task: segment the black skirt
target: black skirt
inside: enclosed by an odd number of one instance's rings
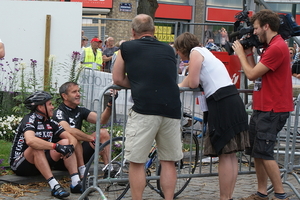
[[[241,148],[247,147],[249,143],[249,136],[247,136],[248,128],[248,116],[246,112],[244,104],[241,99],[235,85],[231,85],[218,89],[214,94],[207,98],[208,114],[208,136],[213,149],[216,155],[224,154],[223,149],[232,139],[237,141],[232,141],[237,144],[235,149],[230,148],[226,150],[227,153],[235,151],[242,150]],[[243,133],[243,136],[236,136],[242,133]],[[246,145],[241,146],[241,142]],[[239,141],[242,139],[244,141]]]

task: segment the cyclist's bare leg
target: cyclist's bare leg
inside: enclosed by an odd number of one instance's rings
[[[160,161],[161,165],[161,169],[160,182],[165,198],[165,200],[173,200],[175,187],[176,185],[177,178],[177,174],[175,166],[175,162],[171,161],[162,161],[162,160]]]
[[[221,154],[219,157],[219,164],[218,168],[219,178],[220,196],[220,200],[227,200],[232,198],[232,196],[236,182],[238,174],[238,163],[235,152],[230,154]]]
[[[107,130],[107,129],[100,129],[100,143],[102,143],[102,144],[111,139],[110,138],[108,131]],[[105,151],[103,151],[99,153],[102,157],[104,164],[108,164],[109,158],[110,145],[107,145],[104,150]]]
[[[129,180],[131,192],[132,200],[142,200],[143,192],[145,188],[146,184],[146,176],[144,166],[146,164],[142,163],[138,163],[130,162],[129,169]]]
[[[84,163],[83,155],[82,157],[83,153],[83,150],[82,145],[76,145],[75,148],[75,152],[77,163],[77,165],[78,167],[86,165]],[[80,178],[83,178],[83,174],[80,173]]]

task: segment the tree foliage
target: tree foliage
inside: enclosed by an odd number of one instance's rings
[[[157,0],[139,0],[139,2],[137,10],[137,14],[146,14],[150,15],[153,19],[154,21],[155,17],[155,13],[158,7],[158,3]]]

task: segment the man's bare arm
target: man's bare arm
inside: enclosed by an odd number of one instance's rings
[[[1,41],[0,44],[0,58],[6,57],[5,56],[5,50],[4,45]]]
[[[68,132],[72,135],[79,141],[85,141],[89,142],[94,141],[94,137],[88,134],[87,134],[80,130],[79,129],[70,127],[69,123],[65,121],[62,121],[58,123]]]

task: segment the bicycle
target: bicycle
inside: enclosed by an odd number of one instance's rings
[[[99,157],[97,165],[98,165],[98,177],[94,177],[94,154],[86,165],[86,171],[83,180],[83,191],[92,185],[95,178],[98,185],[108,199],[114,199],[118,200],[124,197],[124,196],[128,191],[130,187],[128,179],[128,174],[129,162],[124,157],[124,145],[125,137],[116,137],[111,139],[111,141],[107,141],[99,147],[99,153],[109,145],[112,150],[113,150],[109,164],[105,165],[104,164],[100,157]],[[182,135],[182,139],[183,159],[175,163],[177,171],[178,177],[174,194],[174,198],[181,194],[188,185],[191,179],[190,174],[194,174],[199,158],[199,145],[198,138],[202,137],[202,130],[190,129],[189,125],[183,126]],[[157,149],[155,143],[154,143],[148,155],[149,158],[145,164],[145,168],[147,181],[145,185],[152,189],[164,198],[164,196],[159,179],[161,168],[157,155]],[[201,118],[191,116],[187,113],[184,113],[183,116],[193,120],[194,124],[198,122],[203,123]],[[108,179],[103,179],[105,169],[108,169]]]

